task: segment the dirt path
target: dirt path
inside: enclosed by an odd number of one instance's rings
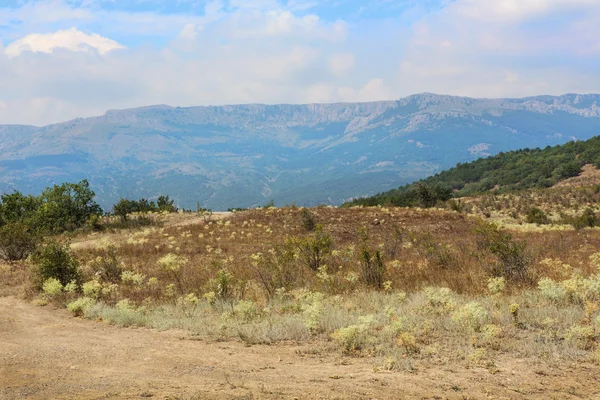
[[[368,359],[345,359],[344,363],[334,355],[300,355],[309,347],[294,345],[262,346],[247,347],[239,343],[206,343],[186,339],[184,332],[160,332],[143,329],[118,329],[102,323],[73,318],[66,311],[36,307],[18,299],[7,297],[0,299],[0,399],[137,399],[147,397],[162,399],[480,399],[600,399],[600,368],[588,366],[566,366],[560,371],[513,360],[499,361],[495,374],[485,369],[448,366],[423,368],[416,372],[374,372]]]

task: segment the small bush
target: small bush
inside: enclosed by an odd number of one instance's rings
[[[131,271],[127,271],[127,270],[122,272],[121,277],[121,281],[125,284],[127,284],[135,286],[141,286],[145,283],[146,277],[144,274],[138,273]]]
[[[560,284],[549,278],[542,278],[538,283],[538,287],[543,297],[555,302],[559,302],[564,301],[567,297],[567,291],[564,286]]]
[[[94,272],[103,282],[120,283],[123,271],[123,270],[117,256],[116,246],[110,246],[105,250],[103,250],[101,254],[89,264]]]
[[[39,240],[38,235],[28,226],[22,222],[12,222],[0,227],[0,259],[7,261],[17,261],[26,259],[37,247]]]
[[[330,254],[332,245],[332,239],[330,235],[324,231],[321,225],[317,225],[312,236],[307,238],[291,238],[286,241],[286,245],[296,249],[297,254],[304,264],[311,270],[317,272],[323,264],[325,258]]]
[[[331,336],[335,342],[344,352],[349,353],[360,350],[367,344],[368,338],[365,327],[362,325],[351,325],[334,331]]]
[[[76,316],[83,316],[90,308],[96,304],[96,302],[94,299],[87,297],[83,297],[75,300],[71,302],[67,305],[67,310],[72,313]]]
[[[82,291],[85,296],[91,298],[97,299],[101,296],[102,292],[102,284],[97,280],[93,280],[91,281],[85,282],[82,286]]]
[[[377,289],[382,289],[383,287],[385,270],[385,266],[383,262],[379,251],[372,252],[367,249],[363,249],[360,264],[360,272],[362,280],[367,286]]]
[[[495,278],[489,278],[488,281],[488,286],[487,284],[488,289],[491,294],[498,294],[505,290],[506,282],[504,278],[505,277],[497,277]]]
[[[581,215],[574,218],[572,222],[573,227],[577,229],[590,228],[596,227],[596,226],[600,225],[600,220],[595,213],[594,210],[588,207],[584,211]]]
[[[491,266],[491,275],[504,277],[505,279],[518,282],[530,282],[529,269],[531,261],[531,257],[527,249],[527,243],[513,240],[512,235],[499,229],[498,225],[487,223],[481,223],[476,230],[477,238],[477,245],[479,249],[488,251],[497,257],[498,261],[496,264]]]
[[[597,336],[593,327],[589,326],[575,325],[568,329],[566,333],[565,338],[574,342],[581,348],[585,350],[589,350],[593,348],[595,340]]]
[[[43,284],[43,290],[44,294],[51,298],[57,296],[61,294],[63,290],[63,285],[57,279],[53,278],[48,278]]]
[[[454,309],[456,305],[453,299],[453,293],[449,288],[427,287],[423,291],[426,298],[428,302],[429,307],[434,310],[443,311],[450,311]]]
[[[81,278],[81,274],[78,261],[72,255],[68,244],[58,242],[54,240],[32,253],[30,258],[33,269],[33,276],[34,282],[40,290],[44,282],[51,278],[57,279],[64,287],[73,281],[80,282]]]
[[[454,313],[453,312],[452,318],[455,322],[464,328],[467,328],[479,332],[484,325],[489,321],[489,313],[479,302],[471,302],[466,304]]]
[[[528,212],[526,216],[526,220],[528,223],[532,223],[540,225],[546,224],[550,224],[550,220],[544,211],[536,207],[532,207]]]
[[[300,212],[300,214],[301,224],[304,229],[308,231],[312,231],[315,229],[316,225],[316,219],[315,215],[311,211],[306,208],[303,208]]]
[[[245,322],[249,322],[255,318],[258,314],[257,308],[254,302],[246,300],[242,300],[234,307],[234,311],[235,315],[242,319]]]

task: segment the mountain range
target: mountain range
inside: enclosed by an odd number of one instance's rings
[[[50,184],[88,179],[101,205],[107,209],[120,198],[154,198],[168,193],[180,207],[194,208],[198,205],[216,210],[261,205],[273,199],[278,206],[294,202],[299,205],[339,204],[352,198],[386,191],[425,177],[461,163],[511,150],[561,144],[571,140],[584,140],[600,134],[600,95],[539,96],[519,99],[479,99],[424,93],[393,101],[376,102],[297,105],[236,105],[180,108],[160,105],[123,110],[112,110],[99,117],[79,118],[67,122],[40,127],[21,125],[0,125],[0,193],[18,190],[27,193],[38,193]]]

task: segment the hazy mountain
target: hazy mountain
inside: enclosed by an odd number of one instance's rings
[[[261,204],[274,199],[277,205],[294,202],[298,204],[339,203],[349,198],[388,190],[463,162],[503,151],[563,143],[573,139],[585,139],[600,134],[600,95],[568,95],[557,97],[546,96],[518,99],[477,99],[429,94],[419,94],[395,101],[380,102],[300,105],[249,105],[177,108],[161,105],[125,110],[109,110],[104,116],[74,120],[43,127],[0,125],[0,192],[16,189],[26,192],[37,192],[50,184],[87,178],[97,193],[101,204],[107,208],[120,197],[140,198],[169,194],[183,207],[194,208],[197,201],[203,206],[215,209]]]

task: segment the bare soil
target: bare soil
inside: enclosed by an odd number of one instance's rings
[[[184,332],[162,332],[146,329],[121,329],[102,323],[71,317],[65,310],[37,307],[14,297],[0,298],[0,399],[133,399],[146,398],[169,399],[586,399],[600,399],[600,367],[589,365],[567,365],[552,367],[514,359],[497,360],[494,368],[469,368],[463,365],[423,366],[412,372],[374,372],[370,359],[364,358],[343,358],[329,352],[314,352],[316,345],[283,344],[275,346],[245,346],[239,342],[209,343],[193,340]]]

